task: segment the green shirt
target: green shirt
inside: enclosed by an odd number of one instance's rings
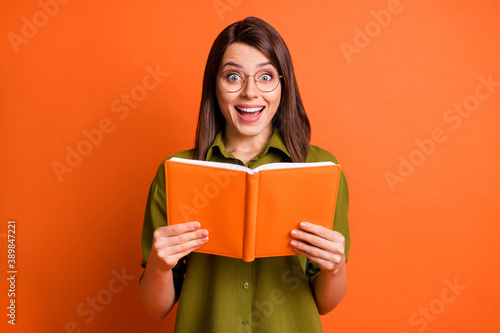
[[[191,253],[178,263],[173,271],[176,296],[179,300],[176,321],[175,332],[187,333],[284,332],[323,332],[321,321],[313,296],[312,288],[320,270],[316,264],[303,256],[294,256],[258,258],[251,262],[233,258],[197,253]],[[165,193],[164,165],[162,162],[150,188],[144,220],[142,240],[143,260],[141,266],[145,267],[151,250],[153,233],[156,228],[167,225]],[[341,173],[333,228],[344,235],[346,242],[345,256],[347,261],[350,242],[348,219],[348,191],[345,175]],[[245,165],[252,169],[264,164],[289,160],[289,155],[279,134],[275,131],[264,150]],[[206,160],[244,165],[243,163],[226,150],[222,141],[222,133],[218,133],[207,154]],[[337,163],[336,158],[330,153],[318,147],[311,145],[305,162],[332,161]],[[189,150],[171,156],[191,159],[193,151]]]

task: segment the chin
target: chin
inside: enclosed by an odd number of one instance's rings
[[[247,126],[249,125],[242,127],[240,126],[236,128],[239,134],[243,136],[247,136],[250,137],[259,135],[266,131],[269,127],[269,131],[272,132],[272,127],[268,125],[267,126],[261,125],[257,125],[257,124],[253,126]]]

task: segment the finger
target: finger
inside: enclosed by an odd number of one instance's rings
[[[155,234],[162,237],[169,237],[174,236],[199,229],[201,226],[200,222],[194,221],[193,222],[189,222],[178,224],[161,227],[160,227],[155,230]]]
[[[308,243],[316,247],[329,251],[335,251],[335,246],[336,244],[334,242],[311,233],[299,230],[292,230],[291,232],[291,236],[295,239],[304,242]]]
[[[170,248],[173,254],[176,255],[181,255],[181,257],[186,255],[196,250],[202,246],[207,242],[208,242],[208,237],[202,239],[198,239],[185,243],[176,245],[176,246]]]
[[[207,242],[209,238],[208,237],[199,238],[186,242],[171,246],[165,246],[165,244],[155,244],[155,249],[157,250],[158,256],[166,260],[172,257],[181,257],[190,253],[195,250],[199,248]]]
[[[192,252],[197,250],[203,246],[206,242],[204,242],[187,250],[183,252],[180,252],[176,254],[176,258],[177,256],[178,258],[177,260],[191,253]],[[205,240],[208,241],[208,240],[209,239]]]
[[[311,258],[315,258],[327,260],[333,256],[332,253],[329,252],[323,249],[303,242],[298,240],[293,240],[289,243],[294,249],[298,250],[312,260]]]
[[[167,246],[169,245],[155,243],[151,252],[150,259],[151,264],[162,268],[160,269],[169,270],[173,268],[181,258],[196,250],[202,246],[208,241],[208,237],[205,238],[194,240],[187,243],[181,244],[174,246]]]
[[[343,255],[339,254],[335,254],[329,253],[320,249],[315,249],[309,245],[299,242],[295,242],[298,243],[294,246],[294,250],[298,253],[305,256],[319,265],[322,270],[332,271],[341,264],[343,259]]]
[[[326,228],[325,227],[308,222],[301,222],[299,226],[300,226],[300,229],[317,235],[328,240],[335,242],[341,243],[345,243],[345,237],[340,232]]]
[[[209,236],[208,230],[202,229],[201,230],[197,230],[193,232],[187,232],[179,235],[166,238],[163,238],[163,243],[167,244],[170,246],[187,243],[192,241],[195,240],[202,239]]]
[[[322,271],[334,272],[334,273],[342,266],[341,262],[338,263],[315,257],[308,254],[297,249],[294,250],[298,253],[305,256],[310,260],[316,263]]]
[[[308,222],[301,222],[299,225],[300,229],[316,235],[329,240],[332,241],[334,240],[334,231],[325,227]]]

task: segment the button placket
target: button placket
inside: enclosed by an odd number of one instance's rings
[[[251,281],[253,275],[252,273],[253,267],[252,263],[248,263],[241,260],[239,264],[239,285],[240,309],[239,314],[240,326],[241,332],[245,332],[251,328],[252,314],[252,304]]]

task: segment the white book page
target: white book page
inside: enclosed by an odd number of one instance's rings
[[[247,167],[235,164],[208,161],[194,160],[174,157],[169,160],[188,164],[200,165],[212,167],[219,168],[249,172],[251,171],[251,169]]]
[[[186,159],[174,157],[169,160],[189,164],[200,165],[218,168],[233,170],[244,171],[249,173],[254,174],[262,170],[284,169],[309,167],[322,166],[335,165],[335,163],[328,161],[321,162],[301,163],[280,162],[276,163],[271,163],[260,166],[254,169],[251,169],[247,167],[235,164],[223,163],[219,162],[205,161]]]
[[[330,161],[325,161],[323,162],[299,163],[289,163],[285,162],[273,163],[262,165],[252,170],[252,173],[256,173],[259,171],[263,170],[284,169],[300,168],[311,167],[326,166],[330,165],[334,165],[336,164]]]

